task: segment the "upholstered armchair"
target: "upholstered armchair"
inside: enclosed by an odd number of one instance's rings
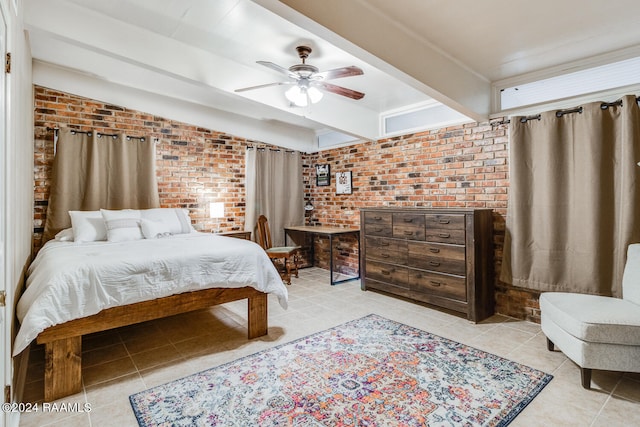
[[[549,292],[541,294],[539,301],[541,312],[541,328],[547,339],[548,350],[554,351],[554,345],[581,368],[582,387],[590,389],[592,369],[631,372],[640,372],[640,244],[631,244],[628,248],[627,259],[623,275],[623,299],[617,298],[561,292]]]

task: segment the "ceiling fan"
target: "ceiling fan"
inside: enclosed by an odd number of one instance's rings
[[[286,98],[294,105],[300,107],[305,107],[312,103],[319,102],[323,95],[322,91],[333,93],[353,99],[358,100],[364,97],[364,93],[325,82],[328,80],[359,75],[363,75],[363,70],[355,66],[350,66],[319,72],[318,68],[305,62],[312,50],[309,46],[298,46],[296,49],[302,62],[301,64],[295,64],[287,69],[274,63],[266,61],[257,61],[258,64],[262,65],[288,76],[293,80],[282,82],[278,82],[243,88],[234,90],[237,92],[241,92],[273,86],[288,85],[293,87],[285,92]]]

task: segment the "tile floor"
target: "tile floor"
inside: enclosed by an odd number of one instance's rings
[[[582,390],[578,368],[559,352],[548,352],[539,325],[497,315],[479,324],[416,304],[374,292],[360,290],[358,280],[330,287],[328,271],[315,268],[300,270],[300,278],[291,280],[289,310],[282,310],[275,298],[269,297],[269,335],[249,342],[246,337],[246,302],[235,302],[205,310],[154,321],[88,336],[83,341],[83,392],[62,399],[56,403],[89,403],[92,411],[83,413],[23,413],[19,426],[120,426],[138,426],[127,397],[131,394],[218,365],[278,344],[290,341],[371,313],[380,315],[528,365],[554,375],[554,379],[513,422],[510,426],[623,426],[640,425],[640,375],[594,371],[591,391]],[[36,346],[31,354],[24,402],[37,402],[43,399],[43,349]]]

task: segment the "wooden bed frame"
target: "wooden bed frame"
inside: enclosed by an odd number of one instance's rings
[[[205,308],[215,305],[248,298],[248,338],[253,339],[267,334],[268,325],[267,314],[267,294],[250,287],[241,288],[214,288],[184,293],[128,305],[109,308],[91,316],[73,320],[47,328],[37,336],[37,344],[45,344],[44,400],[49,402],[81,391],[81,344],[83,335],[115,328]]]

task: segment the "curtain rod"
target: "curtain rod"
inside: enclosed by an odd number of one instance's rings
[[[559,118],[567,114],[576,113],[582,113],[584,107],[576,107],[571,109],[559,110],[556,111],[555,115]],[[622,106],[622,99],[616,101],[607,103],[603,102],[600,106],[601,110],[606,110],[610,107],[617,106]],[[526,116],[519,119],[520,123],[525,123],[531,120],[541,120],[541,114],[536,115]],[[489,123],[492,125],[499,125],[508,124],[512,121],[509,119],[503,120]],[[636,102],[640,102],[640,96],[636,97]]]
[[[92,131],[82,131],[73,129],[69,129],[72,134],[85,134],[91,137]],[[111,137],[115,139],[120,135],[116,134],[109,134],[98,132],[96,132],[97,138],[101,138],[102,136]],[[127,135],[126,138],[128,141],[132,139],[138,139],[142,142],[144,142],[146,138],[144,137],[136,137]],[[47,127],[46,130],[55,132],[56,136],[60,128],[55,128]],[[156,143],[160,140],[156,137],[152,139],[154,139]]]
[[[252,145],[248,145],[246,148],[247,150],[254,149],[263,151],[267,149],[267,148],[268,147],[253,147]],[[278,152],[283,151],[280,149],[268,148],[271,152],[272,151]],[[284,150],[284,152],[289,153],[294,153],[297,151],[293,150]]]

